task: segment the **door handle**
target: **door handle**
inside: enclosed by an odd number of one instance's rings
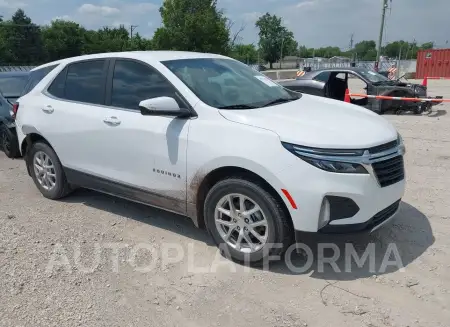
[[[47,107],[42,108],[42,111],[49,114],[53,113],[54,111],[53,107],[49,105],[45,106]]]
[[[113,116],[111,117],[106,118],[102,121],[106,124],[111,126],[115,126],[120,125],[121,122],[117,117]]]

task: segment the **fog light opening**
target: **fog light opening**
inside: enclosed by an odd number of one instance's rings
[[[324,227],[329,223],[330,219],[330,204],[327,198],[324,198],[322,202],[319,217],[318,228],[320,229]]]

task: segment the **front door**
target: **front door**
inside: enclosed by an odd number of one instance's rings
[[[181,107],[187,105],[172,85],[156,70],[145,63],[139,61],[126,59],[118,59],[111,62],[109,90],[107,92],[106,106],[111,109],[111,115],[104,118],[112,123],[105,123],[101,134],[103,140],[107,140],[108,144],[104,144],[100,154],[104,163],[104,170],[111,180],[130,187],[131,191],[143,201],[184,214],[186,206],[186,156],[188,132],[190,120],[164,116],[143,116],[140,112],[138,104],[143,100],[163,96],[173,97]],[[141,199],[147,195],[148,199]]]

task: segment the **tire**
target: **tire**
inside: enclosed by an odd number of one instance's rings
[[[18,139],[14,129],[9,128],[3,124],[1,124],[0,129],[0,136],[1,148],[7,157],[12,158],[16,158],[20,156],[19,146],[18,143]]]
[[[415,115],[421,115],[423,111],[423,107],[418,105],[419,106],[415,107],[413,111]]]
[[[238,177],[232,177],[220,181],[211,188],[206,197],[204,207],[204,214],[206,226],[216,245],[222,250],[222,254],[229,259],[239,262],[245,262],[251,264],[259,264],[270,256],[282,255],[289,246],[293,243],[294,235],[294,231],[291,220],[282,203],[268,192],[263,186],[256,182],[251,181]],[[258,212],[248,216],[244,216],[236,217],[238,227],[217,226],[216,221],[216,214],[220,218],[219,221],[234,224],[232,218],[215,210],[222,204],[222,209],[226,208],[230,209],[228,196],[232,195],[235,209],[239,206],[240,211],[240,203],[238,195],[244,198],[245,211],[257,208],[252,203],[260,207],[262,215]],[[262,222],[257,220],[262,218],[263,216],[267,227],[263,226],[254,227],[253,231],[258,233],[259,236],[265,240],[264,245],[250,231],[250,224],[245,224],[245,220],[251,219],[250,222],[258,221],[253,226]],[[235,245],[226,242],[223,235],[229,233],[232,228],[234,228],[228,240],[232,243],[237,241],[241,234],[246,234],[245,243],[240,242],[242,250],[237,249]],[[255,246],[250,253],[244,253],[250,251],[248,240],[253,242]],[[277,246],[271,246],[271,244],[277,244]]]
[[[32,178],[36,186],[44,197],[54,200],[60,199],[68,195],[71,191],[70,185],[68,183],[62,166],[58,157],[52,148],[48,144],[41,142],[36,142],[31,145],[31,147],[27,153],[26,159],[26,163]],[[38,176],[38,169],[34,167],[38,160],[42,164],[46,156],[50,160],[45,162],[50,166],[54,167],[47,169],[49,179],[54,182],[53,186],[49,181],[43,182],[41,181],[45,179],[42,175]]]

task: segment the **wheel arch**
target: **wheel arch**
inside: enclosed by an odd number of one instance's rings
[[[43,142],[50,146],[53,150],[54,149],[53,147],[48,140],[39,133],[35,131],[31,131],[33,132],[26,134],[26,135],[20,146],[20,150],[22,155],[25,159],[26,161],[27,152],[31,145],[34,143],[39,142],[37,141]]]
[[[203,212],[205,199],[210,189],[218,182],[227,178],[238,177],[257,183],[261,186],[275,198],[279,201],[292,224],[292,218],[285,202],[279,192],[267,180],[251,170],[237,166],[228,165],[213,169],[201,178],[196,176],[190,186],[190,191],[194,193],[190,196],[194,203],[188,203],[188,215],[193,219],[195,224],[200,228],[205,228],[205,221]]]

